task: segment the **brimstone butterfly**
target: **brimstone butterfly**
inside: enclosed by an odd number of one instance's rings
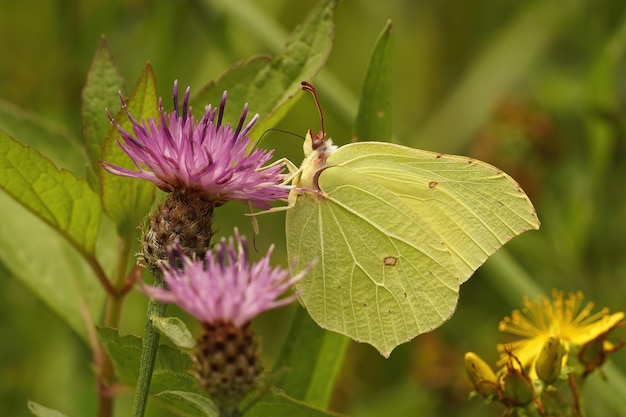
[[[491,254],[516,235],[540,227],[535,209],[523,190],[510,176],[492,165],[466,157],[440,154],[382,142],[359,142],[337,147],[325,136],[322,121],[322,132],[316,135],[309,131],[304,142],[305,160],[293,176],[286,219],[287,256],[297,260],[296,271],[316,259],[315,267],[296,286],[303,306],[320,326],[374,346],[386,358],[395,347],[439,326],[450,318],[456,307],[459,288]],[[303,81],[303,88],[315,94],[312,85]]]

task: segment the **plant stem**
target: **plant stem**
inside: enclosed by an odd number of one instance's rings
[[[114,368],[109,356],[103,347],[99,346],[97,354],[99,357],[99,370],[97,379],[98,397],[98,417],[111,417],[113,413],[114,398],[109,391],[109,386],[114,377]],[[109,296],[107,300],[107,304],[104,325],[106,327],[118,327],[123,297]]]
[[[568,380],[572,393],[573,403],[573,407],[572,412],[575,417],[582,417],[582,413],[580,405],[580,400],[579,393],[576,381],[571,374],[568,376]]]
[[[156,331],[152,324],[153,317],[162,317],[164,313],[166,305],[159,302],[153,299],[149,299],[148,303],[146,320],[144,334],[142,341],[142,350],[139,373],[133,407],[132,417],[144,417],[149,390],[160,338],[160,334]],[[154,287],[165,288],[166,285],[158,271],[155,275]]]
[[[128,262],[130,254],[128,243],[130,239],[123,239],[120,244],[118,250],[118,263],[113,284],[109,283],[108,279],[104,275],[104,279],[109,285],[105,287],[107,298],[105,313],[103,323],[104,327],[118,328],[120,322],[123,303],[128,290],[129,280],[134,282],[133,271],[130,276],[126,276],[125,272]],[[112,361],[103,347],[95,339],[94,344],[94,354],[95,360],[98,365],[97,385],[98,393],[98,417],[112,417],[113,413],[115,397],[111,394],[109,387],[114,379],[114,369]],[[95,272],[105,274],[94,256],[92,262]]]
[[[241,416],[241,412],[239,411],[238,406],[234,405],[236,406],[224,407],[220,407],[218,417],[239,417]]]

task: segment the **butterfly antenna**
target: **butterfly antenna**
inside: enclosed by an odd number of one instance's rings
[[[325,136],[324,118],[321,106],[318,97],[315,87],[312,83],[305,81],[301,82],[303,92],[304,90],[312,94],[314,99],[320,116],[321,126],[321,137],[324,138]]]
[[[255,148],[269,132],[278,132],[294,136],[300,139],[304,139],[303,136],[293,132],[287,130],[276,128],[268,128],[268,129],[263,132],[263,133],[255,143],[254,146]]]

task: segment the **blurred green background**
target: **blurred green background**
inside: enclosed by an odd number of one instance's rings
[[[542,223],[541,231],[523,234],[497,253],[463,286],[457,314],[441,328],[398,348],[387,361],[368,346],[352,344],[333,401],[333,410],[356,416],[499,416],[503,409],[466,400],[470,387],[463,370],[463,353],[471,349],[493,363],[497,357],[495,345],[505,338],[496,332],[499,319],[521,305],[522,296],[558,288],[568,291],[583,290],[587,299],[614,311],[626,309],[626,191],[625,86],[626,3],[620,0],[471,1],[435,0],[341,1],[335,15],[335,45],[327,64],[316,80],[326,117],[326,130],[340,145],[349,141],[365,72],[374,42],[388,19],[393,21],[394,42],[393,111],[394,141],[423,149],[470,155],[499,166],[518,180],[533,200]],[[91,0],[21,1],[0,0],[0,106],[13,104],[80,139],[81,89],[101,33],[107,36],[129,89],[148,60],[154,66],[160,96],[169,97],[174,78],[197,91],[209,81],[217,78],[233,63],[256,54],[276,54],[281,50],[287,35],[315,4],[315,0],[194,0],[148,1]],[[89,350],[68,326],[35,297],[0,264],[0,416],[27,416],[26,401],[31,399],[75,417],[95,414],[95,398]],[[589,415],[617,416],[625,408],[626,352],[614,354],[606,383],[597,376],[589,385]],[[319,119],[310,99],[299,102],[277,127],[303,135],[307,128],[318,129]],[[271,241],[277,242],[276,262],[284,261],[283,214],[259,217],[262,233],[259,244],[262,253]],[[283,336],[276,328],[286,311],[268,313],[255,324],[263,336],[265,353],[270,364]],[[121,333],[142,334],[145,303],[142,296],[132,293],[125,306]],[[265,137],[263,145],[299,163],[302,143],[288,135],[273,132]],[[218,212],[220,229],[227,233],[240,221],[244,206]],[[128,415],[131,394],[126,392],[118,403],[118,415]],[[169,415],[153,405],[148,415]],[[118,108],[117,97],[110,97],[110,106]],[[249,224],[239,226],[250,235]]]

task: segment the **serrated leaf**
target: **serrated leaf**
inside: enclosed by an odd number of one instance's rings
[[[225,87],[229,88],[228,93],[229,106],[225,115],[225,120],[235,122],[239,120],[241,107],[247,102],[251,111],[261,115],[261,121],[257,123],[251,133],[264,131],[278,122],[295,102],[291,100],[300,90],[300,81],[312,79],[325,62],[331,50],[334,27],[332,16],[338,0],[326,0],[319,3],[300,26],[294,30],[288,41],[282,54],[268,61],[266,65],[260,68],[261,58],[253,59],[245,63],[237,63],[217,82],[209,85],[200,95],[193,100],[197,107],[203,108],[206,103],[218,104]],[[231,71],[246,74],[248,78],[241,78],[229,75]]]
[[[322,410],[314,407],[304,402],[291,398],[283,392],[278,390],[273,390],[260,400],[254,403],[245,414],[246,417],[265,417],[269,416],[276,417],[331,417],[329,416],[338,417],[343,416],[340,414]]]
[[[183,349],[191,349],[197,344],[194,338],[184,322],[176,317],[158,317],[156,316],[151,318],[152,325],[161,334],[169,339],[176,346]]]
[[[148,181],[133,178],[121,177],[100,170],[100,179],[102,190],[102,199],[104,210],[115,222],[122,235],[126,236],[132,233],[150,208],[154,197],[154,185]],[[127,101],[127,108],[136,120],[153,118],[158,116],[156,84],[155,75],[149,62],[134,87]],[[120,149],[116,142],[119,138],[119,134],[116,128],[112,126],[103,146],[101,159],[115,165],[127,168],[132,168],[133,164],[129,157]],[[123,109],[120,109],[115,118],[118,124],[128,132],[132,132],[132,125]]]
[[[349,339],[341,335],[323,330],[315,323],[304,309],[298,307],[295,312],[284,344],[274,369],[278,371],[284,368],[289,369],[278,385],[291,396],[316,406],[323,408],[327,407],[330,401],[334,386],[343,362]]]
[[[81,252],[93,254],[101,217],[101,208],[98,196],[91,189],[85,180],[78,179],[69,171],[59,171],[53,163],[31,148],[22,145],[5,134],[0,133],[0,187],[17,201],[60,233]]]
[[[219,415],[219,411],[213,402],[209,398],[197,393],[182,391],[164,391],[155,395],[160,399],[163,400],[168,408],[175,413],[179,415],[186,416],[211,417],[216,417]]]
[[[68,417],[59,411],[46,407],[33,401],[29,400],[27,404],[29,411],[34,415],[38,417]]]
[[[100,185],[97,178],[97,172],[103,144],[111,129],[111,124],[107,117],[105,109],[117,108],[119,104],[118,92],[123,91],[124,87],[123,79],[120,75],[111,50],[106,38],[102,36],[93,59],[82,94],[83,140],[90,163],[88,177],[94,189],[99,189]]]
[[[104,291],[84,258],[72,247],[68,241],[33,214],[25,209],[4,193],[0,193],[0,218],[11,220],[0,222],[0,259],[16,278],[20,279],[31,292],[39,298],[68,323],[73,330],[87,343],[88,339],[83,314],[87,309],[92,317],[100,317],[104,301]]]
[[[4,100],[0,100],[0,131],[4,132],[21,143],[33,147],[52,161],[57,167],[67,169],[80,176],[83,172],[86,158],[79,141],[69,130],[61,128],[52,124],[48,121],[33,113],[22,109]]]
[[[198,392],[196,382],[190,372],[192,365],[189,355],[169,346],[161,345],[159,347],[151,384],[150,392],[153,393],[172,390]],[[131,335],[119,336],[118,330],[109,328],[100,328],[99,332],[103,345],[109,354],[120,382],[133,387],[137,380],[142,346],[141,338]]]
[[[391,97],[392,85],[392,63],[393,41],[391,21],[388,21],[385,27],[379,36],[371,57],[362,90],[358,114],[355,125],[353,141],[373,140],[390,141],[392,133]]]

